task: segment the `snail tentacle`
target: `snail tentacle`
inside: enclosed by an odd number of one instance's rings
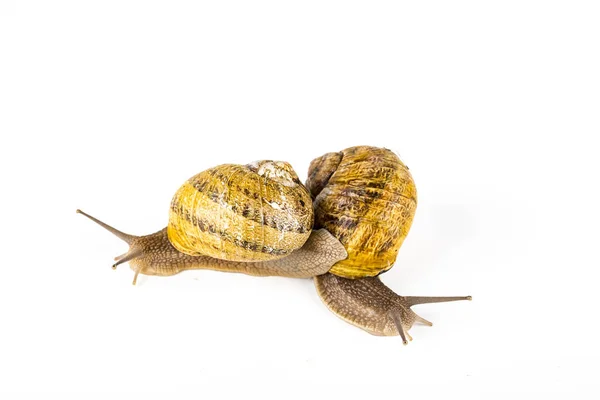
[[[415,313],[417,323],[418,322],[419,322],[424,325],[431,326],[429,327],[433,326],[433,323],[423,318],[417,314]]]
[[[143,253],[141,249],[133,249],[128,252],[122,256],[119,256],[119,258],[116,263],[115,262],[111,268],[116,269],[117,266],[121,264],[132,260],[142,255],[142,253]]]
[[[408,343],[402,322],[401,315],[400,316],[398,312],[393,311],[389,313],[395,325],[399,335],[401,336],[404,345],[407,345]]]
[[[472,296],[456,296],[448,297],[436,296],[432,297],[420,296],[403,296],[402,299],[409,307],[414,305],[431,303],[452,302],[450,301],[472,300]]]
[[[141,268],[137,268],[135,271],[134,277],[132,283],[132,285],[136,285],[137,280],[138,276],[141,271]]]
[[[86,213],[77,208],[76,212],[85,216],[96,223],[115,235],[127,243],[130,244],[138,236],[127,234],[121,231],[116,229],[109,225]]]

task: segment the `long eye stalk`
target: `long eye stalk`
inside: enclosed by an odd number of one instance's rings
[[[414,296],[403,296],[403,298],[409,307],[420,304],[433,303],[449,302],[454,301],[468,300],[472,300],[471,296],[446,297],[436,297]]]
[[[136,236],[124,233],[101,221],[82,211],[77,208],[76,212],[85,216],[96,223],[115,235],[124,241],[129,244],[136,238]]]

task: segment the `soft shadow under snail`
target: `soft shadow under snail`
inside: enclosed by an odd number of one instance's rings
[[[409,308],[418,304],[472,299],[469,297],[435,297],[399,296],[381,282],[377,275],[390,269],[395,262],[399,249],[411,226],[417,205],[416,189],[409,170],[394,153],[387,149],[359,145],[336,153],[328,153],[311,162],[305,188],[288,162],[260,161],[245,166],[228,164],[218,166],[199,173],[184,183],[172,199],[168,227],[147,236],[135,236],[123,233],[81,211],[76,210],[99,224],[129,244],[129,252],[115,258],[113,268],[127,261],[135,272],[134,285],[138,274],[168,276],[189,269],[207,269],[261,276],[278,276],[300,278],[313,277],[319,295],[328,308],[342,319],[374,335],[401,336],[404,344],[413,339],[407,333],[415,322],[432,325]]]

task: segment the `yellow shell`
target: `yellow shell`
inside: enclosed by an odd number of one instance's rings
[[[298,178],[290,164],[277,161],[259,161],[245,166],[229,164],[221,165],[199,173],[184,183],[174,196],[171,205],[167,232],[170,241],[176,249],[189,255],[204,255],[225,260],[238,261],[257,261],[277,259],[287,255],[304,244],[311,233],[314,218],[310,194]]]
[[[417,200],[416,188],[409,170],[392,151],[386,149],[366,146],[359,146],[346,149],[338,153],[329,153],[312,161],[306,184],[314,199],[315,217],[315,229],[323,227],[339,239],[348,252],[348,258],[336,263],[329,272],[342,277],[351,278],[374,276],[391,268],[395,262],[399,249],[408,233],[416,210]]]

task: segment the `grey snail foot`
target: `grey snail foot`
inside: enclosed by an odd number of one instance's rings
[[[419,304],[444,302],[462,300],[471,300],[471,296],[447,297],[399,296],[381,282],[378,277],[370,277],[355,279],[347,279],[328,273],[314,278],[315,285],[318,293],[325,305],[340,318],[374,335],[383,336],[401,336],[402,340],[405,345],[413,338],[407,333],[416,321],[432,327],[432,323],[416,314],[410,307]]]

